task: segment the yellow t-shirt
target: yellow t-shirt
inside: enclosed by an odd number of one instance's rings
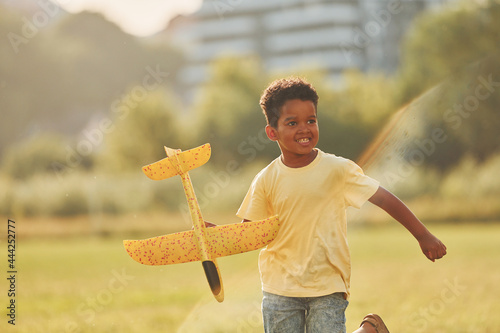
[[[350,256],[346,233],[346,207],[351,206],[358,208],[375,193],[379,185],[377,181],[365,175],[359,166],[349,160],[318,150],[318,156],[308,165],[301,168],[290,168],[284,165],[280,158],[275,159],[255,177],[245,198],[236,215],[243,219],[258,220],[277,214],[282,224],[276,239],[260,252],[259,265],[263,290],[270,293],[293,297],[311,297],[327,295],[336,292],[344,292],[348,298],[350,285]]]

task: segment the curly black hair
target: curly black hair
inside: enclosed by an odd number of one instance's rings
[[[266,88],[261,97],[260,101],[260,105],[266,118],[268,125],[277,129],[277,123],[280,116],[281,108],[285,103],[287,101],[293,99],[299,99],[303,101],[313,101],[316,110],[319,97],[316,91],[311,84],[298,77],[291,77],[287,78],[279,79],[273,82]]]

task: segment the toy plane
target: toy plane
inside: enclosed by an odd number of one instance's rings
[[[217,301],[222,302],[224,298],[223,286],[216,258],[255,250],[265,246],[275,238],[281,225],[277,216],[258,221],[225,225],[207,228],[204,220],[189,176],[188,171],[203,165],[210,159],[211,149],[209,143],[199,147],[186,151],[176,150],[165,147],[167,158],[143,167],[143,172],[150,178],[154,180],[161,180],[177,175],[181,177],[193,224],[193,230],[142,240],[125,240],[124,245],[129,255],[137,262],[147,265],[163,265],[201,261],[206,276],[212,292]]]

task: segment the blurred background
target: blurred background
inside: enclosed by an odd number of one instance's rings
[[[367,173],[403,199],[424,222],[445,230],[489,227],[485,233],[498,235],[500,216],[500,114],[500,46],[500,0],[335,1],[319,0],[220,0],[162,1],[99,1],[1,0],[0,11],[0,216],[18,221],[18,237],[36,252],[54,240],[78,237],[82,249],[99,240],[121,252],[119,237],[150,237],[191,227],[180,181],[173,179],[155,183],[143,175],[140,167],[165,157],[163,146],[186,150],[208,142],[212,145],[212,157],[208,164],[190,173],[205,219],[220,224],[239,222],[234,215],[254,175],[280,153],[278,147],[264,136],[265,120],[258,103],[261,92],[274,79],[291,75],[304,77],[315,86],[319,94],[320,149],[358,162]],[[54,331],[67,326],[68,318],[76,317],[75,331],[99,331],[93,322],[74,310],[85,296],[79,295],[65,318],[39,331]],[[368,228],[386,224],[391,219],[369,206],[352,213],[353,225]],[[259,324],[243,316],[247,325],[238,327],[261,329]],[[497,332],[500,327],[484,325],[482,332]],[[103,273],[105,280],[111,278],[109,269]],[[170,330],[180,329],[179,323],[173,323]]]

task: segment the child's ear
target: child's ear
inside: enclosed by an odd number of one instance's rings
[[[273,141],[277,141],[278,139],[278,135],[277,130],[273,127],[269,125],[267,125],[265,129],[266,131],[266,133],[269,139]]]

